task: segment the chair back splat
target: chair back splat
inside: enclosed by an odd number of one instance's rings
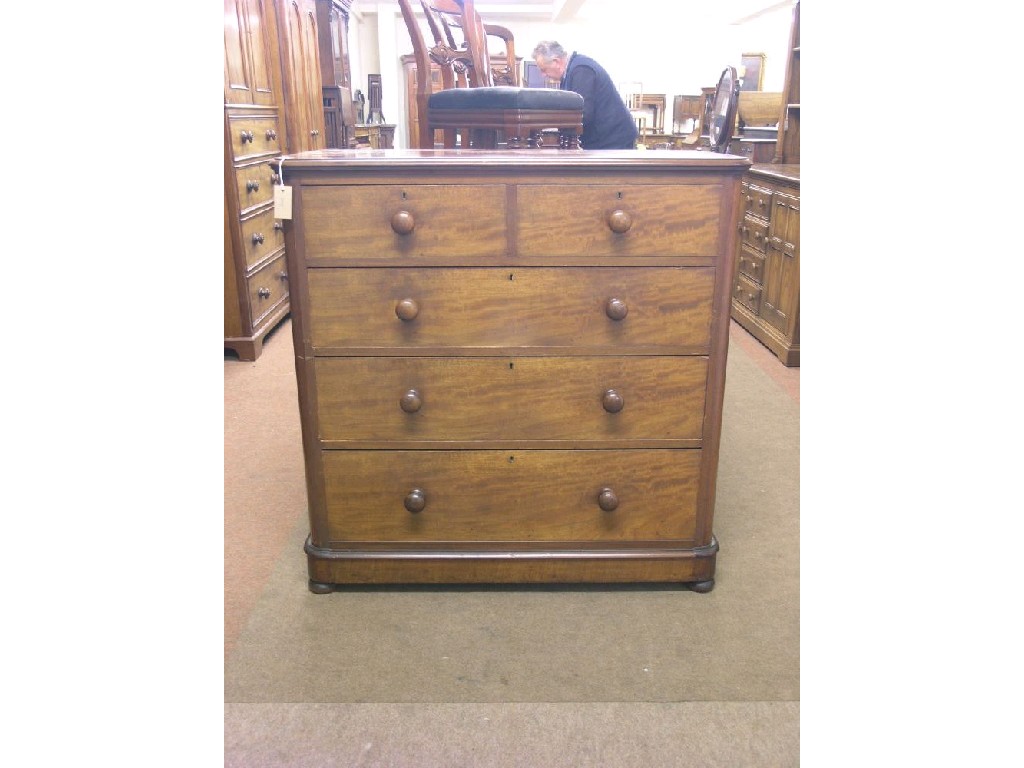
[[[434,43],[428,47],[412,6],[414,0],[397,0],[412,43],[417,76],[416,103],[420,149],[434,149],[434,130],[443,130],[445,148],[481,149],[543,147],[545,131],[557,132],[557,147],[564,149],[578,149],[582,125],[583,98],[576,93],[552,89],[522,87],[515,56],[514,37],[505,27],[483,23],[472,0],[418,0]],[[505,44],[505,61],[493,66],[487,47],[487,36],[500,38]],[[441,91],[432,92],[431,65],[439,67]]]

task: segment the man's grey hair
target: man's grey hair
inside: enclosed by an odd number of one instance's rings
[[[540,57],[544,62],[548,62],[555,58],[567,58],[567,53],[563,47],[556,41],[540,41],[533,50],[532,55],[534,59]]]

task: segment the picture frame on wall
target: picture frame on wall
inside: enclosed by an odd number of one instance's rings
[[[766,53],[743,53],[741,56],[741,62],[742,72],[740,73],[741,85],[740,91],[761,91],[763,86],[764,72],[766,57]]]

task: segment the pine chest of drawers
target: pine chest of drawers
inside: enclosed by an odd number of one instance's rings
[[[325,150],[285,157],[284,181],[292,190],[293,215],[285,229],[310,526],[306,550],[312,592],[354,583],[683,582],[702,592],[712,589],[718,546],[712,531],[740,182],[749,160],[706,152]]]

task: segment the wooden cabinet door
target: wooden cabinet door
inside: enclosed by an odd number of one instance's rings
[[[286,117],[288,125],[288,152],[296,152],[323,148],[325,131],[322,102],[322,95],[315,0],[278,0],[280,13],[281,55],[285,89]]]
[[[225,103],[236,103],[271,105],[276,103],[273,85],[272,68],[276,59],[276,51],[273,42],[272,20],[265,7],[265,0],[224,0],[225,78]]]
[[[799,297],[799,199],[776,191],[772,197],[772,208],[764,277],[761,317],[787,335],[793,332],[793,322],[797,313]]]

